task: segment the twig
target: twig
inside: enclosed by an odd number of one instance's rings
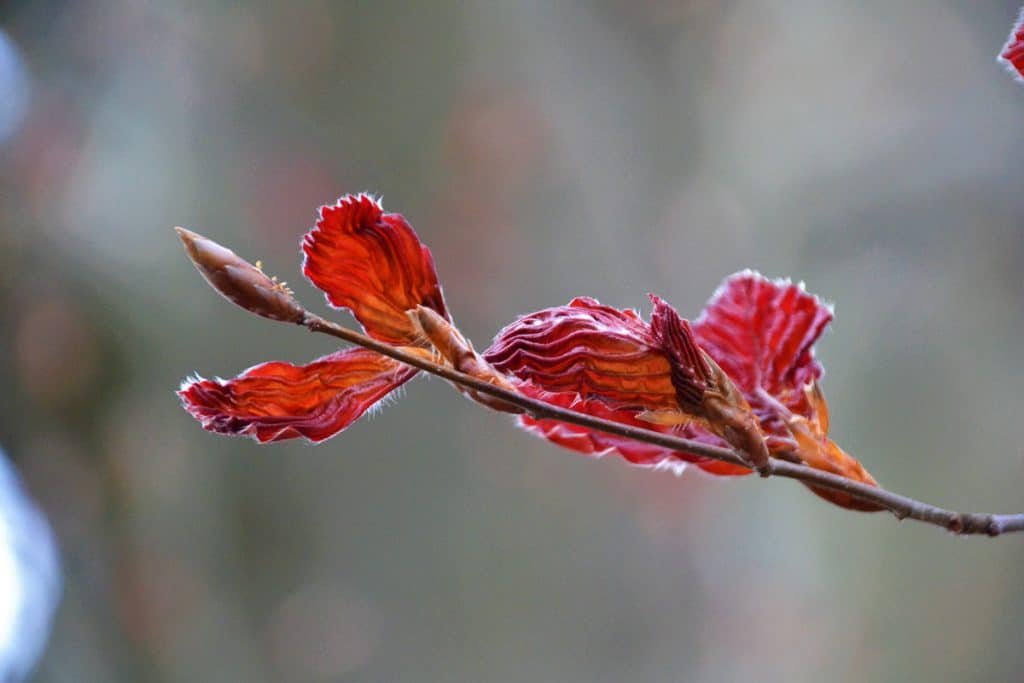
[[[326,320],[305,310],[287,287],[266,275],[259,266],[250,264],[230,250],[202,236],[182,228],[176,228],[188,254],[199,271],[211,286],[230,301],[255,314],[274,320],[299,324],[314,332],[321,332],[374,351],[408,365],[448,380],[476,394],[489,396],[507,405],[515,406],[534,418],[554,420],[624,437],[629,439],[746,467],[751,465],[740,451],[714,446],[592,416],[552,405],[526,396],[510,388],[501,387],[419,355],[402,350]],[[899,519],[909,518],[942,527],[956,534],[986,534],[993,537],[1003,533],[1024,531],[1024,514],[961,513],[943,509],[891,492],[807,466],[791,453],[776,453],[765,465],[757,468],[762,477],[774,475],[797,480],[814,487],[835,490],[890,511]]]
[[[299,324],[314,332],[320,332],[369,349],[462,386],[522,408],[527,414],[536,419],[551,419],[659,446],[741,466],[748,466],[745,458],[736,451],[608,420],[562,408],[523,395],[404,351],[305,311]],[[795,462],[772,458],[766,474],[797,480],[807,484],[843,492],[861,500],[874,503],[889,510],[899,519],[911,519],[939,526],[953,533],[962,535],[981,534],[996,536],[1005,533],[1024,531],[1024,514],[963,513],[944,509],[880,488],[876,488]]]

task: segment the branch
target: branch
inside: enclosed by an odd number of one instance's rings
[[[249,311],[270,319],[299,324],[314,332],[324,333],[376,352],[418,369],[446,379],[459,386],[517,407],[535,419],[551,419],[670,449],[746,467],[751,465],[741,452],[728,448],[718,447],[592,416],[555,406],[523,395],[515,390],[494,385],[484,380],[395,347],[326,320],[305,310],[287,287],[264,274],[258,265],[254,266],[215,242],[182,228],[176,229],[193,263],[212,287],[232,302]],[[757,470],[763,476],[778,476],[797,480],[805,484],[842,492],[890,511],[899,519],[909,518],[942,527],[956,534],[986,534],[990,536],[1024,531],[1024,514],[961,513],[933,506],[902,495],[809,467],[791,454],[778,454]]]
[[[371,350],[459,385],[519,407],[534,419],[552,419],[658,446],[689,453],[741,466],[750,466],[745,458],[735,450],[702,443],[596,417],[555,406],[523,395],[404,351],[332,322],[306,311],[298,323],[313,332],[323,333]],[[899,519],[911,519],[938,526],[959,535],[985,534],[991,536],[1024,531],[1024,514],[963,513],[944,509],[880,488],[876,488],[792,461],[774,458],[769,461],[765,474],[797,480],[806,484],[844,492],[861,500],[876,504],[889,510]]]

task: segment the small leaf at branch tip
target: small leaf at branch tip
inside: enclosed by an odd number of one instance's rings
[[[181,227],[174,228],[188,255],[199,272],[210,285],[223,296],[237,305],[260,316],[279,321],[298,323],[303,319],[305,312],[285,285],[264,274],[261,268],[246,261],[227,248],[201,235]]]
[[[997,57],[997,61],[1005,66],[1008,71],[1012,74],[1017,82],[1024,83],[1024,8],[1021,8],[1017,19],[1010,32],[1008,39]]]

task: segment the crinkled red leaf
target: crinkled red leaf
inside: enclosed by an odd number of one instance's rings
[[[784,280],[770,280],[750,270],[729,277],[714,295],[693,327],[698,343],[730,376],[756,411],[772,452],[786,451],[796,453],[807,465],[871,485],[878,485],[856,459],[847,454],[828,438],[827,406],[821,394],[804,390],[822,376],[823,368],[814,357],[813,346],[834,316],[831,308],[799,286]],[[839,492],[811,487],[816,494],[838,505],[851,509],[870,511],[882,509]]]
[[[261,443],[303,437],[313,442],[320,442],[342,431],[388,394],[414,376],[417,371],[387,357],[365,349],[351,349],[328,355],[302,367],[283,362],[270,362],[252,367],[232,380],[207,380],[199,378],[185,383],[178,393],[186,410],[201,423],[204,429],[222,434],[251,436]]]
[[[520,391],[561,407],[662,433],[669,433],[722,446],[728,445],[695,422],[684,426],[656,425],[636,417],[643,410],[678,410],[680,394],[698,400],[707,372],[706,362],[694,342],[689,326],[668,304],[653,296],[655,329],[642,320],[636,312],[602,305],[592,298],[580,297],[563,306],[540,311],[522,317],[500,331],[484,358],[499,370],[520,379]],[[712,474],[727,475],[749,474],[749,469],[561,422],[520,416],[518,422],[532,433],[576,452],[594,455],[616,452],[629,462],[644,466],[694,463]]]
[[[807,416],[808,409],[802,387],[823,375],[823,367],[814,359],[813,346],[833,317],[832,309],[799,286],[784,280],[770,280],[755,272],[743,271],[726,279],[693,325],[694,334],[699,344],[726,372],[756,409],[763,404],[756,389],[762,388],[796,413]]]
[[[709,459],[703,456],[677,451],[576,425],[548,419],[537,419],[521,414],[517,419],[519,425],[531,433],[562,447],[584,454],[599,457],[609,454],[616,454],[635,465],[668,467],[678,472],[688,464],[694,464],[703,470],[716,475],[744,475],[752,472],[747,468]],[[585,400],[575,394],[546,392],[529,383],[524,383],[518,387],[522,393],[545,402],[581,413],[661,433],[671,434],[719,446],[727,446],[724,441],[697,426],[669,427],[650,424],[636,418],[636,411],[610,408],[606,402],[598,399]]]
[[[350,309],[368,334],[380,340],[395,344],[408,343],[415,339],[416,331],[405,312],[422,304],[448,319],[448,314],[430,251],[421,242],[409,223],[400,214],[384,213],[380,204],[367,194],[343,196],[335,205],[321,207],[318,223],[303,239],[303,249],[305,256],[303,271],[313,284],[323,290],[332,306]]]
[[[710,379],[711,371],[705,358],[695,339],[689,322],[682,318],[674,308],[659,297],[648,294],[654,306],[651,317],[651,331],[661,350],[670,361],[672,384],[676,389],[679,405],[691,412],[699,407],[703,395]]]
[[[1002,63],[1014,74],[1018,81],[1024,81],[1024,8],[1022,8],[998,59]]]
[[[499,332],[484,358],[498,370],[533,384],[544,391],[578,394],[585,399],[600,399],[613,408],[653,409],[669,409],[678,407],[668,358],[662,351],[649,326],[633,310],[621,310],[602,305],[592,298],[581,297],[571,301],[568,305],[544,310],[521,317]]]

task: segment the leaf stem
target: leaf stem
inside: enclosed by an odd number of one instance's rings
[[[592,416],[545,403],[407,352],[340,325],[333,323],[307,311],[298,323],[313,332],[323,333],[371,350],[454,383],[516,406],[535,419],[551,419],[659,446],[741,466],[750,466],[743,455],[733,449],[714,446]],[[899,519],[910,519],[942,527],[955,534],[996,536],[1007,533],[1024,531],[1024,514],[965,513],[948,510],[881,488],[873,487],[792,461],[788,458],[771,458],[768,463],[765,475],[793,479],[807,484],[843,492],[861,500],[874,503],[889,510]]]

